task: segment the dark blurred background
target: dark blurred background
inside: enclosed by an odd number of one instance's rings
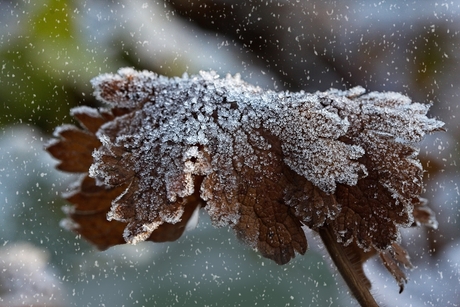
[[[0,5],[0,258],[0,306],[335,306],[356,306],[313,235],[309,237],[310,251],[284,266],[277,266],[241,245],[227,229],[214,229],[203,214],[197,228],[174,243],[120,246],[101,253],[58,225],[64,214],[60,208],[66,204],[59,197],[72,179],[54,170],[55,163],[42,149],[57,125],[73,122],[69,115],[70,108],[80,105],[99,106],[93,97],[89,81],[94,76],[128,66],[172,76],[212,69],[222,75],[240,73],[243,79],[267,89],[313,91],[362,85],[370,90],[403,92],[417,101],[432,104],[431,115],[446,122],[447,132],[428,136],[421,147],[420,157],[426,169],[426,196],[437,215],[439,226],[438,230],[418,229],[404,230],[403,245],[407,246],[416,269],[408,273],[410,281],[400,296],[396,282],[373,260],[368,267],[378,300],[389,306],[460,306],[460,252],[459,157],[460,1],[439,2],[429,1],[193,1],[189,0],[143,1],[74,1],[68,0],[2,1]]]

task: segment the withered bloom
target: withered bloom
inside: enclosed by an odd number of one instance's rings
[[[436,228],[434,215],[421,197],[423,168],[419,160],[417,144],[428,133],[442,129],[443,123],[426,117],[429,106],[413,102],[406,96],[396,93],[366,93],[360,86],[346,91],[332,90],[315,94],[266,91],[241,81],[238,76],[221,79],[213,73],[203,72],[195,76],[169,79],[146,71],[139,72],[125,67],[116,74],[104,74],[92,80],[96,98],[110,106],[100,109],[77,107],[71,113],[83,127],[65,125],[56,130],[56,138],[45,148],[60,161],[59,170],[83,174],[65,198],[73,204],[66,224],[101,249],[122,243],[174,241],[180,237],[189,219],[197,208],[204,207],[216,227],[231,226],[243,242],[279,264],[285,264],[298,253],[303,255],[307,249],[307,241],[302,227],[307,226],[319,233],[338,268],[361,304],[376,305],[369,293],[370,284],[362,271],[362,263],[372,255],[379,254],[384,264],[396,279],[402,290],[406,277],[398,265],[411,266],[406,252],[400,245],[400,228],[423,224]]]

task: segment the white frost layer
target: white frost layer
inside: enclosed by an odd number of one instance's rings
[[[124,234],[132,243],[144,237],[160,223],[179,221],[184,208],[165,206],[195,193],[194,177],[201,176],[212,179],[212,185],[200,189],[201,198],[207,202],[207,209],[216,225],[221,226],[237,223],[239,219],[238,206],[235,200],[240,182],[239,173],[243,167],[250,167],[256,176],[270,177],[263,167],[271,164],[269,156],[257,155],[261,151],[268,151],[279,145],[285,164],[326,193],[334,193],[337,183],[355,186],[359,179],[368,175],[369,171],[360,159],[364,156],[377,166],[379,174],[383,174],[382,185],[390,190],[394,198],[402,201],[404,192],[392,184],[391,180],[406,180],[403,173],[390,177],[385,175],[396,165],[391,161],[378,161],[383,152],[404,149],[410,153],[405,163],[416,156],[415,144],[427,133],[440,128],[443,123],[426,117],[428,106],[413,102],[406,96],[395,93],[365,93],[361,86],[348,91],[332,90],[319,94],[267,91],[243,82],[239,76],[221,78],[214,72],[201,72],[197,75],[180,78],[168,78],[145,71],[140,72],[124,67],[116,74],[104,74],[92,80],[97,98],[115,107],[131,109],[131,113],[119,117],[101,127],[97,134],[103,146],[93,154],[95,162],[91,167],[89,175],[110,186],[123,183],[124,176],[136,176],[136,191],[116,199],[109,217],[121,220],[154,221],[139,232],[132,227]],[[118,209],[138,204],[133,216],[121,216]],[[116,165],[107,165],[103,159],[112,159]],[[227,200],[234,208],[226,207]]]

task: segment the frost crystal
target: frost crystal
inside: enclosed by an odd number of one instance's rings
[[[144,240],[159,241],[175,240],[180,236],[197,207],[204,206],[216,226],[231,226],[241,240],[280,264],[287,263],[297,252],[304,254],[308,246],[301,226],[305,225],[315,230],[328,226],[342,246],[361,249],[363,253],[378,252],[400,284],[404,278],[390,261],[404,263],[399,244],[399,228],[420,224],[437,225],[433,215],[419,195],[422,191],[422,167],[417,158],[417,144],[427,133],[442,129],[443,123],[426,117],[429,106],[413,102],[407,97],[397,93],[367,93],[359,86],[346,91],[332,90],[316,93],[267,91],[243,82],[239,76],[220,78],[213,72],[202,72],[198,75],[179,78],[166,78],[147,71],[140,72],[125,67],[116,74],[104,74],[92,80],[97,99],[108,104],[111,108],[97,110],[85,107],[76,108],[72,112],[85,129],[65,125],[55,133],[62,141],[50,143],[47,150],[62,161],[59,168],[66,171],[87,173],[67,197],[76,207],[70,216],[80,227],[74,229],[103,249],[126,241],[132,243]]]

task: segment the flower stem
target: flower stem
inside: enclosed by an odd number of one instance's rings
[[[362,268],[362,263],[360,259],[352,259],[360,255],[351,255],[351,250],[336,241],[337,239],[328,225],[320,228],[318,231],[323,242],[330,256],[349,288],[351,292],[361,306],[366,307],[379,307],[379,306],[370,292],[370,283],[364,275]]]

